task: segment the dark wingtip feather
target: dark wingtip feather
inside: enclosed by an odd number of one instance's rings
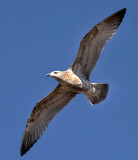
[[[105,22],[109,23],[115,20],[119,22],[119,24],[118,24],[119,26],[122,21],[126,12],[126,8],[124,8],[114,13],[110,16],[108,17],[104,20]]]
[[[25,144],[22,144],[21,148],[20,149],[20,154],[22,157],[25,153],[26,155],[26,152],[30,150],[30,148],[37,142],[35,141],[34,143],[27,147]]]
[[[124,15],[126,12],[126,8],[124,8],[114,13],[115,14],[120,14]]]
[[[128,9],[124,8],[120,10],[121,12],[121,10],[126,13],[126,10]]]
[[[122,19],[123,18],[126,12],[126,8],[124,8],[115,13],[116,14],[122,15]]]
[[[31,136],[29,132],[25,132],[27,133],[23,136],[22,144],[21,142],[20,155],[22,156],[29,150],[30,150],[31,147],[35,144],[37,140],[34,139],[32,143],[31,140],[30,142]]]

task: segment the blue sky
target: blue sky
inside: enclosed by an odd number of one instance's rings
[[[9,159],[20,160],[39,160],[37,159],[46,160],[113,160],[137,160],[138,158],[138,72],[138,36],[138,12],[137,8],[138,4],[138,0],[100,0],[96,1],[88,0],[72,0],[68,1],[44,0],[38,1],[34,0],[26,1],[15,1],[1,0],[0,3],[0,87],[0,124],[1,128],[0,133],[0,159],[9,160]],[[105,47],[99,60],[90,78],[91,82],[103,83],[108,82],[110,86],[109,94],[106,100],[98,105],[92,106],[87,100],[84,95],[79,95],[63,110],[58,114],[50,124],[47,130],[44,134],[29,152],[20,158],[20,146],[24,130],[29,116],[36,102],[41,99],[53,90],[58,83],[54,79],[46,77],[45,74],[55,70],[66,70],[71,64],[76,56],[81,38],[96,24],[108,16],[125,7],[128,9],[125,17],[117,32]]]

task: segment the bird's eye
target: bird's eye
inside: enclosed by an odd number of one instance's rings
[[[54,74],[57,74],[57,72],[54,72]]]

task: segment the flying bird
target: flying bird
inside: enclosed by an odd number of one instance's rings
[[[73,63],[70,68],[65,71],[54,71],[46,75],[52,77],[58,81],[59,83],[55,89],[47,96],[38,102],[35,106],[28,120],[25,131],[23,137],[20,150],[21,156],[25,154],[34,144],[40,137],[47,128],[49,123],[57,113],[63,109],[77,94],[81,93],[85,95],[90,102],[90,103],[94,105],[99,103],[103,101],[106,97],[108,92],[109,86],[107,83],[92,83],[89,81],[89,77],[96,64],[103,49],[106,43],[115,33],[123,19],[126,12],[126,7],[108,17],[92,28],[83,38],[80,43],[80,46],[76,57]]]

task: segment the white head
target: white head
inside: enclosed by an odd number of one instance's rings
[[[63,71],[54,71],[48,74],[46,74],[46,76],[50,76],[59,81],[60,79],[61,81],[62,77]]]

